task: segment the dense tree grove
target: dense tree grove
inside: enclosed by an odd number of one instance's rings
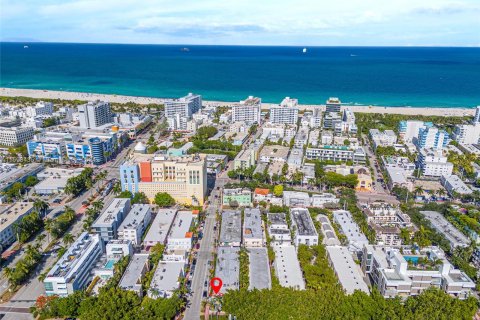
[[[163,193],[157,193],[155,196],[154,203],[160,207],[167,207],[172,206],[175,204],[175,200],[174,199],[171,195],[165,192],[161,192]]]
[[[250,290],[228,291],[223,297],[222,309],[228,314],[233,314],[239,319],[353,319],[406,320],[468,319],[472,318],[477,309],[477,300],[472,297],[464,301],[453,298],[440,290],[432,288],[415,297],[410,297],[403,301],[399,298],[391,299],[385,299],[375,290],[369,295],[365,293],[358,291],[351,295],[346,295],[339,284],[333,270],[329,267],[325,248],[321,245],[309,247],[301,245],[298,251],[298,255],[306,283],[306,290],[299,291],[277,285],[273,285],[271,290]]]
[[[73,177],[69,178],[66,185],[65,189],[65,193],[71,195],[76,196],[78,195],[86,189],[88,189],[92,187],[93,183],[93,169],[91,168],[85,168],[80,175]]]

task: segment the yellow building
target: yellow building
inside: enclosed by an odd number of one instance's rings
[[[207,191],[207,168],[205,159],[197,156],[170,157],[162,156],[153,157],[146,161],[137,162],[139,173],[138,192],[144,192],[152,203],[156,194],[164,192],[168,193],[179,203],[190,205],[203,205]]]

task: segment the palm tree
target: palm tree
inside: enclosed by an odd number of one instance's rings
[[[5,277],[6,277],[9,282],[9,283],[13,285],[15,281],[13,278],[15,271],[13,268],[8,267],[4,267],[3,269],[3,273]]]
[[[37,243],[41,245],[41,244],[46,237],[46,235],[42,233],[43,234],[38,235],[36,239]]]
[[[116,182],[113,187],[112,190],[115,195],[118,195],[122,190],[120,182]]]
[[[74,242],[74,239],[71,233],[66,233],[63,237],[63,243],[67,246],[68,246]]]
[[[49,207],[48,203],[40,199],[36,199],[33,205],[34,209],[38,212],[43,216],[46,212],[46,211]]]
[[[49,218],[46,218],[44,222],[44,227],[47,232],[48,236],[48,240],[46,241],[50,242],[50,235],[52,235],[54,229],[55,221],[53,219]]]
[[[72,221],[75,217],[75,212],[71,207],[67,206],[66,205],[64,214],[68,221]]]
[[[103,209],[104,205],[103,201],[99,200],[92,202],[92,206],[95,211],[99,212]]]
[[[420,195],[424,193],[424,190],[422,186],[416,186],[413,193],[416,195],[414,196],[416,196]]]
[[[438,189],[437,192],[436,192],[439,197],[442,197],[446,195],[446,191],[442,188],[440,189]]]

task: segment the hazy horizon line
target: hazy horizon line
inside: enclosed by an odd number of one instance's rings
[[[105,42],[82,42],[60,41],[52,41],[30,40],[26,41],[16,40],[0,40],[0,43],[11,43],[28,44],[32,43],[53,44],[73,44],[96,45],[136,45],[140,46],[144,45],[149,46],[206,46],[218,47],[222,46],[227,47],[227,46],[232,47],[238,46],[239,47],[296,47],[303,48],[338,47],[343,47],[348,48],[352,47],[361,48],[378,48],[382,47],[387,48],[476,48],[480,48],[480,45],[466,45],[462,46],[446,45],[286,45],[282,45],[266,44],[262,45],[254,44],[199,44],[177,43],[127,43]]]

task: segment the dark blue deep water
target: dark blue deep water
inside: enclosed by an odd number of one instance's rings
[[[473,107],[480,104],[480,48],[356,47],[309,47],[307,53],[303,55],[301,47],[217,46],[187,46],[189,51],[182,51],[180,45],[61,44],[53,43],[0,43],[1,54],[0,87],[75,91],[156,97],[178,97],[190,92],[202,94],[204,99],[213,100],[238,101],[249,95],[260,96],[264,102],[279,102],[286,96],[298,98],[301,104],[321,104],[330,96],[338,96],[343,102],[350,103],[395,106],[408,106]]]

